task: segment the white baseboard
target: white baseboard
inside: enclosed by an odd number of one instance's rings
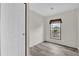
[[[31,45],[29,46],[32,47],[43,42],[44,41],[40,41],[35,43]]]

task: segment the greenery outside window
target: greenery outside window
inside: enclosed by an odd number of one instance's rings
[[[53,19],[55,20],[50,20],[50,38],[52,39],[56,39],[60,40],[61,38],[61,23],[62,23],[61,19]]]

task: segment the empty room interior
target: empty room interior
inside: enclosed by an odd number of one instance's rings
[[[0,37],[0,56],[79,56],[79,3],[0,3],[0,34],[1,32]]]
[[[28,6],[29,6],[28,9],[28,19],[29,23],[27,24],[29,24],[28,29],[29,27],[29,55],[32,56],[78,56],[79,54],[78,50],[79,52],[79,4],[77,3],[29,3]]]

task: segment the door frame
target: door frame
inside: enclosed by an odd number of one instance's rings
[[[25,56],[29,56],[30,55],[29,50],[29,4],[28,3],[24,3],[25,5]]]

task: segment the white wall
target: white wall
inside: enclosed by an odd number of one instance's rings
[[[43,42],[43,17],[40,15],[30,10],[29,11],[29,39],[30,47],[31,47],[42,42]]]
[[[16,3],[6,4],[8,3],[3,4],[5,3],[1,4],[1,55],[4,56],[24,56],[25,54],[25,37],[22,36],[22,34],[23,34],[25,30],[24,31],[25,27],[25,20],[24,22],[25,18],[25,11],[24,7],[25,9],[24,4],[20,4],[19,2],[18,4]]]
[[[78,46],[78,51],[79,49],[79,6],[78,9],[78,15],[77,26],[78,27],[77,30],[78,31],[77,34],[78,42],[77,40]]]
[[[60,44],[72,47],[77,48],[77,9],[76,9],[62,13],[50,16],[45,18],[46,22],[45,20],[44,27],[45,25],[44,34],[44,40],[51,42],[57,43]],[[61,18],[62,19],[61,32],[61,40],[50,39],[50,28],[49,21],[54,18]]]

